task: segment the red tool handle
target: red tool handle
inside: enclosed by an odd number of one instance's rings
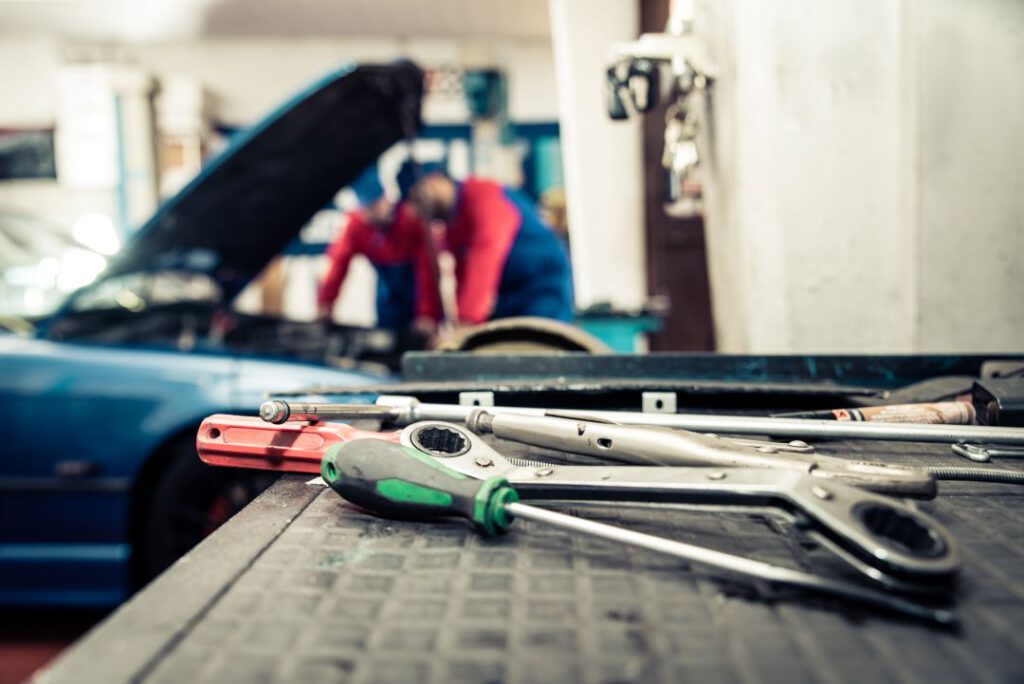
[[[328,448],[334,444],[368,438],[398,443],[400,432],[377,432],[358,429],[346,424],[325,422],[290,422],[275,426],[256,417],[216,414],[203,420],[197,434],[196,446],[200,459],[209,465],[300,473],[319,474],[321,459]]]

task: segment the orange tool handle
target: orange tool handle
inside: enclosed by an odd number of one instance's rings
[[[330,446],[359,439],[377,439],[395,443],[399,443],[399,432],[378,432],[358,429],[347,424],[326,422],[291,422],[275,425],[256,417],[216,414],[204,419],[198,431],[196,441],[197,451],[202,462],[215,466],[245,468],[298,473],[319,474],[321,459]]]

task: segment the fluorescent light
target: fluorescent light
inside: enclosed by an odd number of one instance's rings
[[[120,242],[113,222],[108,215],[97,213],[86,213],[79,217],[72,226],[72,234],[75,239],[84,246],[98,253],[109,256],[115,254],[120,248]]]
[[[106,266],[106,260],[103,256],[87,250],[72,247],[65,252],[61,261],[60,271],[57,277],[57,288],[63,292],[70,292],[92,282],[103,270]]]

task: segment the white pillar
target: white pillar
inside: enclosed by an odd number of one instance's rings
[[[1024,25],[1024,4],[1000,0],[914,2],[822,0],[810,4],[800,0],[701,0],[697,8],[719,72],[703,153],[707,165],[707,244],[719,351],[736,352],[1006,352],[1024,347],[1024,199],[1019,162],[1024,151],[1024,89],[1018,87],[1024,62],[1018,27]]]
[[[122,209],[121,220],[129,234],[143,225],[155,211],[158,205],[158,174],[155,121],[153,102],[154,82],[149,75],[137,69],[128,68],[111,68],[111,83],[116,97],[120,179],[118,188]]]
[[[617,122],[610,120],[606,111],[604,73],[612,43],[636,38],[639,28],[638,3],[634,0],[549,0],[558,93],[559,114],[576,302],[580,308],[603,300],[624,308],[638,307],[646,297],[643,206],[643,174],[639,121]]]
[[[708,159],[706,236],[719,350],[752,353],[909,351],[914,336],[913,293],[915,247],[904,222],[903,188],[909,139],[901,111],[901,59],[900,4],[884,0],[803,2],[784,0],[767,4],[749,0],[702,4],[712,55],[718,69],[703,157]]]
[[[918,349],[925,352],[971,351],[1024,351],[1024,171],[1020,168],[1024,153],[1024,78],[1024,3],[1002,0],[934,0],[914,5],[914,70],[917,80],[917,193],[919,262]]]
[[[102,65],[64,66],[58,73],[56,145],[57,177],[65,187],[88,189],[111,189],[117,192],[119,208],[118,222],[129,233],[146,221],[157,207],[157,166],[152,94],[154,83],[149,75],[133,66]]]

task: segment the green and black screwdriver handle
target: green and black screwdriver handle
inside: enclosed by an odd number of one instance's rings
[[[385,516],[404,518],[443,517],[463,517],[471,521],[478,532],[486,536],[495,536],[508,530],[512,519],[505,506],[518,500],[518,495],[505,479],[498,477],[485,480],[471,478],[448,467],[436,459],[411,448],[375,439],[366,439],[339,444],[329,449],[321,461],[321,474],[326,483],[346,500]]]

